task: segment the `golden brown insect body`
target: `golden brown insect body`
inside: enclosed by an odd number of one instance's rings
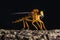
[[[42,20],[40,19],[41,16],[45,16],[43,15],[43,11],[40,11],[40,14],[38,9],[33,9],[31,15],[28,15],[28,16],[24,17],[22,19],[19,19],[19,20],[13,21],[13,23],[16,23],[21,21],[23,21],[23,24],[25,29],[25,23],[27,26],[29,30],[29,26],[27,22],[27,20],[29,23],[31,20],[32,24],[38,30],[37,26],[33,23],[36,22],[39,27],[41,30],[44,28],[45,29],[46,29],[45,26]],[[32,18],[32,20],[28,18]],[[40,22],[38,23],[38,22]],[[39,24],[39,23],[41,23]],[[25,20],[25,21],[24,21]]]

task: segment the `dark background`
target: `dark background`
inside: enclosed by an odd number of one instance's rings
[[[45,14],[44,13],[45,17],[41,20],[43,20],[47,29],[60,29],[60,1],[58,1],[52,0],[54,1],[50,0],[39,0],[41,1],[37,0],[27,0],[13,1],[8,1],[4,0],[6,1],[0,1],[0,30],[1,28],[6,29],[21,29],[21,27],[18,27],[20,26],[19,23],[15,24],[10,23],[14,20],[19,19],[20,16],[18,15],[12,15],[12,13],[21,12],[30,11],[35,8],[40,9],[38,10],[43,10]],[[22,14],[22,16],[23,16],[23,15]],[[19,26],[17,26],[17,25],[18,25]]]

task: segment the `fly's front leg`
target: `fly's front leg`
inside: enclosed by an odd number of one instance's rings
[[[42,24],[44,29],[46,30],[46,28],[43,22]]]
[[[40,29],[43,30],[43,27],[41,21],[40,24]]]
[[[39,22],[41,23],[41,29],[42,27],[46,30],[45,26],[43,22],[44,21]]]
[[[42,22],[43,23],[41,20],[38,20],[40,24],[39,28],[42,30],[43,30]]]

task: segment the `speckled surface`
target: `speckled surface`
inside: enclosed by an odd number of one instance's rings
[[[55,29],[57,30],[8,30],[0,29],[0,39],[9,40],[60,40],[60,30]]]

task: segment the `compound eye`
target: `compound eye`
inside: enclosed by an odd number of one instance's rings
[[[39,13],[43,16],[44,16],[43,11],[42,11]]]
[[[43,11],[40,11],[41,18],[45,17],[44,16],[44,15]]]

